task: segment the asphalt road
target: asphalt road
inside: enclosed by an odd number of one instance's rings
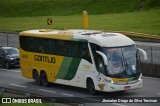
[[[54,84],[49,87],[46,87],[35,85],[34,80],[28,79],[25,78],[21,76],[20,70],[19,68],[11,69],[10,70],[6,69],[0,68],[0,87],[4,87],[11,88],[19,90],[21,90],[29,92],[41,94],[48,97],[66,97],[72,99],[76,101],[76,99],[81,99],[83,103],[83,101],[85,101],[98,102],[96,103],[86,103],[86,105],[93,106],[98,106],[96,105],[102,106],[106,106],[106,104],[109,106],[151,106],[159,106],[160,104],[160,103],[99,103],[102,102],[103,98],[110,97],[133,97],[159,97],[159,101],[160,99],[160,79],[147,77],[143,77],[143,88],[139,89],[130,90],[125,92],[121,92],[109,93],[100,92],[96,95],[90,95],[86,89],[79,88],[67,86],[65,85]]]

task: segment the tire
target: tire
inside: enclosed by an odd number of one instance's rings
[[[35,82],[37,85],[41,85],[41,79],[37,71],[34,71],[33,73],[33,77],[35,81]]]
[[[49,85],[48,79],[46,73],[44,72],[42,72],[41,77],[41,81],[43,86],[48,87]]]
[[[6,69],[10,69],[11,65],[10,66],[9,62],[6,61],[5,63],[5,67]]]
[[[90,94],[95,95],[96,93],[95,87],[93,82],[90,78],[87,82],[87,88]]]

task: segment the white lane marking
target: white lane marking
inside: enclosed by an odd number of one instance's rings
[[[10,84],[10,85],[18,87],[27,88],[27,86],[20,85],[14,84]]]
[[[21,71],[14,70],[2,69],[0,69],[0,70],[13,72],[19,72]]]
[[[160,80],[160,78],[156,78],[143,76],[142,78],[155,79],[153,80],[157,79],[155,80]]]
[[[65,93],[60,93],[67,96],[75,96],[70,94]]]
[[[96,101],[101,102],[101,100],[94,99],[83,97],[86,99]]]
[[[126,105],[116,103],[111,103],[118,106],[128,106]]]
[[[160,95],[160,93],[155,93],[158,95]]]
[[[15,72],[19,73],[21,71],[13,70],[5,70],[11,72]]]
[[[51,91],[43,89],[38,89],[38,90],[51,93],[57,93],[55,91]]]

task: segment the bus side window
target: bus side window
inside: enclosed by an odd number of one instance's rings
[[[78,51],[79,53],[78,48],[78,42],[68,42],[68,56],[71,57],[78,57]]]
[[[103,74],[105,74],[105,67],[103,59],[100,55],[98,55],[96,64],[97,68],[97,70]]]
[[[46,53],[55,55],[56,53],[56,41],[52,39],[48,39],[46,47],[47,49],[46,48]]]
[[[80,54],[79,54],[81,58],[85,59],[91,63],[92,63],[90,53],[88,48],[88,44],[86,43],[80,43],[80,49],[79,50]]]
[[[103,59],[97,52],[96,54],[96,51],[100,51],[100,47],[98,45],[94,44],[91,43],[91,45],[90,43],[91,47],[94,59],[97,70],[102,73],[105,74],[105,67]]]
[[[67,48],[68,50],[67,46],[68,48],[67,44],[68,45],[66,41],[62,41],[61,40],[57,41],[57,53],[55,54],[63,56],[67,56]]]
[[[97,63],[97,59],[98,55],[96,52],[96,51],[100,51],[100,47],[98,45],[94,44],[91,43],[90,46],[91,44],[91,48],[94,59],[95,63]]]
[[[37,41],[38,47],[38,52],[41,53],[45,53],[45,43],[43,39],[38,39],[38,43]]]

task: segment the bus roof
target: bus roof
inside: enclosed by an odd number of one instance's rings
[[[124,46],[133,45],[135,44],[133,40],[132,40],[126,36],[119,33],[112,33],[106,32],[95,30],[82,30],[76,29],[78,30],[72,29],[70,30],[32,30],[24,31],[19,34],[19,36],[26,36],[39,37],[44,38],[57,39],[64,40],[81,41],[85,41],[96,44],[102,47],[111,47]]]

